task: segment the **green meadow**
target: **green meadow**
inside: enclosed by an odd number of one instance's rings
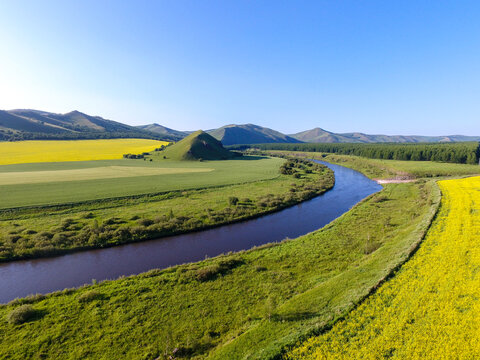
[[[423,236],[435,212],[440,193],[432,181],[419,183],[387,185],[381,193],[372,196],[323,229],[296,239],[247,251],[140,275],[29,299],[18,300],[0,308],[0,358],[21,359],[29,358],[94,359],[128,358],[141,359],[169,359],[173,358],[212,359],[274,359],[288,346],[309,335],[323,331],[334,321],[348,312],[408,257]],[[18,324],[10,320],[25,310],[30,316],[28,321]],[[19,308],[23,304],[30,304],[29,308]]]
[[[19,207],[62,204],[110,198],[115,198],[193,189],[223,186],[272,179],[279,176],[278,169],[283,160],[276,158],[243,157],[234,160],[212,161],[154,161],[132,160],[128,159],[118,160],[8,165],[0,166],[0,209]]]
[[[480,174],[480,165],[460,164],[426,161],[416,161],[386,160],[372,159],[350,155],[343,155],[312,152],[302,152],[296,151],[288,152],[277,150],[271,150],[266,152],[273,155],[286,154],[307,158],[321,160],[351,168],[360,172],[371,178],[380,179],[385,179],[401,177],[414,178],[424,178],[454,176],[461,176],[476,175]]]
[[[89,167],[84,163],[67,165],[70,169],[65,169],[65,164],[49,164],[45,167],[36,166],[37,172],[29,166],[23,166],[24,172],[14,171],[0,173],[0,182],[10,176],[34,173],[31,177],[19,177],[18,181],[31,182],[26,184],[0,186],[4,189],[27,188],[35,192],[41,200],[41,205],[35,206],[31,198],[9,196],[19,204],[22,199],[31,206],[0,210],[0,261],[49,256],[76,250],[111,246],[203,229],[266,214],[311,198],[320,194],[331,188],[334,183],[333,172],[324,166],[302,161],[288,162],[283,159],[247,157],[243,159],[220,162],[162,162],[161,167],[142,160],[117,161],[115,166],[106,167],[110,162],[95,162],[96,167]],[[60,183],[34,183],[40,179],[72,173],[98,177],[94,180],[75,181],[67,177]],[[132,196],[120,185],[131,184],[142,184],[149,193]],[[54,184],[64,191],[56,193],[56,200],[48,198],[49,192],[40,192],[45,185],[54,192]],[[96,191],[104,197],[109,192],[117,197],[89,200]],[[52,206],[66,195],[69,203]],[[288,173],[281,174],[279,170],[289,164]],[[23,168],[19,166],[10,166],[8,170]],[[145,172],[157,172],[155,176],[145,174]],[[190,185],[182,185],[182,180]],[[74,203],[73,199],[83,199]],[[111,179],[105,176],[118,176]]]

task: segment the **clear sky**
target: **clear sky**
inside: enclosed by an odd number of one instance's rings
[[[0,109],[31,108],[61,113],[76,110],[134,125],[156,122],[179,130],[208,129],[231,123],[254,123],[288,133],[319,127],[336,132],[360,131],[370,133],[436,135],[456,134],[480,135],[480,1],[387,1],[293,1],[173,0],[169,1],[75,0],[49,1],[0,0]]]

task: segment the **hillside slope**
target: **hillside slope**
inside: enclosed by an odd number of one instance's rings
[[[216,140],[215,138],[201,130],[195,132],[178,142],[168,147],[164,150],[160,152],[160,156],[170,160],[222,160],[234,158],[236,154],[225,149],[220,141]]]
[[[437,136],[399,135],[374,135],[357,132],[345,133],[333,133],[317,127],[313,129],[289,135],[291,137],[303,142],[314,143],[373,143],[382,142],[409,143],[432,142],[455,142],[476,141],[480,141],[480,136],[469,136],[459,135]]]
[[[182,139],[188,135],[189,133],[182,131],[175,130],[161,125],[156,123],[151,124],[138,126],[137,127],[137,128],[164,136],[169,138],[172,140],[177,141]]]
[[[164,139],[161,135],[127,125],[100,117],[87,115],[78,111],[74,111],[64,114],[59,114],[36,110],[24,109],[18,109],[7,111],[0,110],[0,140],[23,140],[46,139],[84,139],[107,138],[153,138]]]
[[[222,143],[224,145],[248,144],[265,143],[297,143],[302,142],[298,140],[271,129],[252,124],[245,124],[243,125],[229,125],[213,130],[207,132]]]

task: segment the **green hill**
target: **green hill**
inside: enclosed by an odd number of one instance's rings
[[[220,141],[216,140],[215,138],[201,130],[199,130],[191,134],[177,143],[167,147],[166,149],[160,152],[160,156],[163,156],[170,160],[223,160],[230,159],[236,156],[236,154],[225,149]]]
[[[137,126],[137,128],[157,134],[161,135],[172,140],[177,141],[182,139],[188,135],[188,133],[186,132],[175,130],[155,123],[153,124]]]
[[[18,140],[67,139],[86,139],[109,138],[155,138],[163,140],[171,140],[166,136],[141,129],[97,116],[91,116],[78,111],[74,111],[64,114],[59,114],[43,111],[27,109],[19,109],[7,111],[0,110],[0,140],[7,140],[14,141]]]

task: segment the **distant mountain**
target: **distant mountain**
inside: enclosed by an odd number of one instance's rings
[[[155,123],[153,124],[137,126],[137,128],[154,133],[167,137],[173,140],[177,141],[187,136],[190,132],[179,131]]]
[[[316,128],[290,135],[289,136],[303,142],[318,143],[373,143],[384,142],[407,143],[430,142],[452,142],[475,141],[480,141],[480,136],[466,136],[460,135],[438,136],[422,136],[384,135],[371,135],[357,132],[351,133],[335,133],[324,130],[320,128]]]
[[[344,136],[327,131],[320,128],[313,128],[315,129],[305,131],[290,135],[293,138],[303,142],[331,143],[352,142],[349,138]]]
[[[243,125],[228,125],[214,130],[210,130],[207,132],[218,140],[222,142],[223,145],[248,144],[263,143],[295,143],[302,142],[298,140],[271,129],[251,124],[247,124]]]
[[[110,138],[152,138],[162,140],[179,141],[193,132],[187,131],[178,131],[155,123],[149,125],[131,126],[97,116],[88,115],[75,110],[65,114],[58,114],[44,111],[27,109],[18,109],[16,110],[0,110],[0,141],[32,140],[37,139],[87,139]],[[297,143],[302,142],[325,143],[365,143],[388,142],[408,143],[425,142],[449,142],[480,141],[480,136],[449,135],[445,136],[409,136],[371,135],[358,132],[346,133],[334,133],[317,127],[313,129],[289,135],[264,127],[252,124],[228,125],[215,129],[206,131],[224,145],[268,143]]]
[[[163,138],[163,136],[131,126],[96,116],[91,116],[78,111],[74,111],[64,114],[59,114],[36,110],[25,109],[5,111],[0,110],[0,140],[20,140],[43,139],[85,139],[108,138],[130,138],[134,137],[145,138]]]
[[[236,154],[231,152],[223,147],[222,143],[210,135],[200,130],[193,133],[176,143],[167,147],[162,151],[158,153],[160,157],[164,157],[169,160],[223,160],[232,158],[236,156]]]

